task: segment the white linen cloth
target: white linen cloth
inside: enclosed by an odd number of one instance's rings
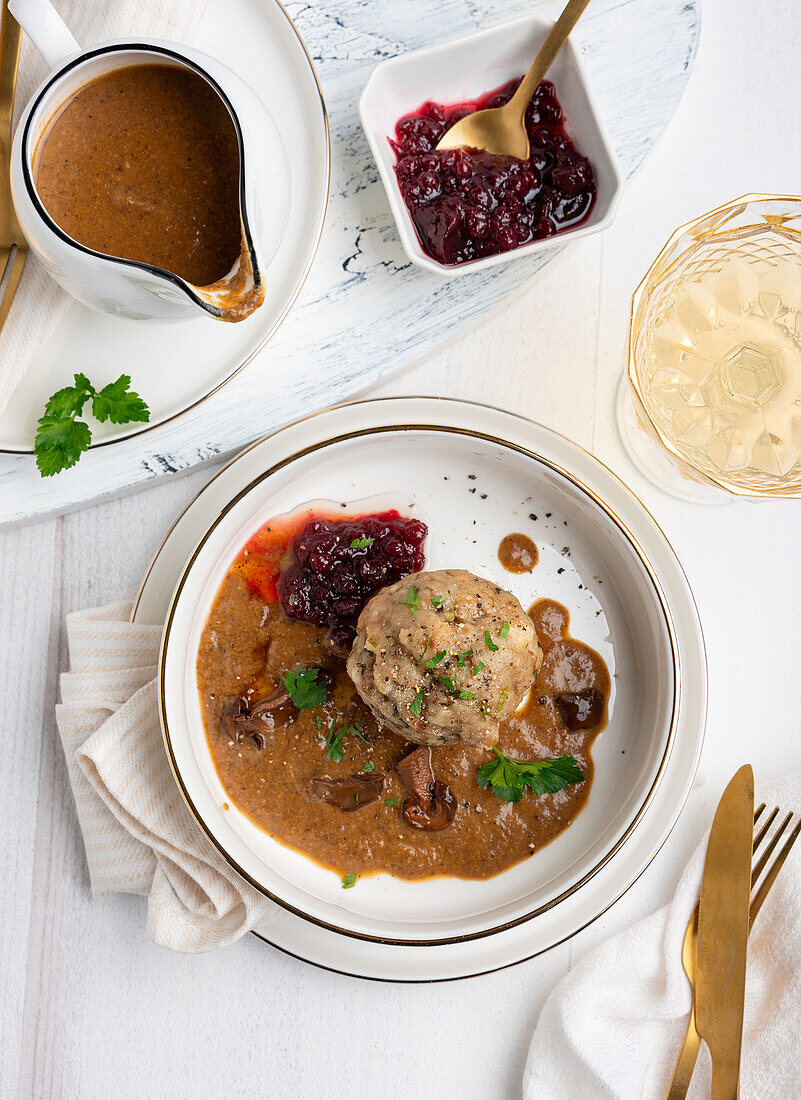
[[[672,902],[594,949],[562,980],[545,1003],[532,1039],[524,1079],[524,1100],[661,1100],[667,1088],[683,1036],[690,1005],[690,989],[679,960],[687,921],[698,898],[706,846],[706,837],[685,869]],[[740,1100],[797,1100],[801,1095],[801,837],[780,873],[754,925],[749,943]],[[756,800],[786,811],[801,810],[801,774],[759,787]],[[688,1097],[697,1098],[710,1096],[710,1062],[703,1045]]]
[[[67,0],[55,0],[54,5],[81,46],[88,47],[110,39],[140,35],[189,42],[206,5],[206,0]],[[72,300],[49,276],[33,255],[29,254],[18,290],[0,338],[0,417],[4,411],[13,393],[49,335],[64,316]],[[48,70],[46,64],[27,37],[23,35],[15,101],[17,118]],[[63,384],[72,382],[70,375]]]
[[[202,833],[182,799],[167,760],[158,717],[155,680],[161,627],[130,624],[130,604],[118,604],[71,614],[66,618],[71,669],[61,676],[62,703],[55,710],[85,846],[93,893],[99,897],[118,891],[148,895],[147,931],[156,943],[181,952],[200,952],[231,943],[255,926],[267,923],[276,914],[276,906],[233,872]]]

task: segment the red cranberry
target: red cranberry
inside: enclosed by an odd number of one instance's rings
[[[554,234],[556,230],[554,225],[550,218],[547,214],[542,213],[533,217],[531,225],[532,235],[534,239],[544,239]]]
[[[465,219],[465,227],[470,237],[479,242],[484,239],[489,229],[489,217],[487,213],[478,207],[470,207],[466,210]]]
[[[423,201],[424,190],[416,179],[406,183],[405,181],[401,188],[404,199],[409,207],[413,206]]]
[[[518,237],[517,228],[511,225],[497,230],[493,235],[493,239],[499,252],[508,251],[516,247],[519,242]]]
[[[491,209],[493,205],[493,199],[490,190],[482,184],[474,181],[468,189],[468,198],[472,204],[485,210]]]
[[[446,121],[446,114],[444,109],[439,105],[429,100],[420,111],[427,117],[441,123]]]
[[[413,156],[403,156],[398,162],[396,169],[397,174],[399,178],[406,177],[411,177],[417,175],[421,169],[420,158]]]
[[[355,635],[356,620],[367,600],[379,589],[423,568],[425,561],[423,549],[427,528],[421,521],[405,518],[393,511],[356,519],[322,521],[316,517],[308,521],[291,545],[295,561],[280,574],[278,582],[279,599],[288,618],[330,628],[332,643],[341,648],[348,648]],[[374,539],[369,545],[352,545],[367,539]],[[328,566],[323,570],[316,568],[321,564]]]
[[[419,201],[427,202],[440,193],[440,182],[438,177],[435,173],[426,171],[420,174],[416,180],[421,192],[421,197]]]
[[[564,195],[570,197],[578,195],[592,186],[593,180],[592,170],[588,162],[584,160],[568,167],[555,167],[551,173],[551,181],[554,187]]]

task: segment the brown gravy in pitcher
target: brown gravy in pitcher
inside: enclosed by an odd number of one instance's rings
[[[201,288],[210,286],[227,275],[242,252],[239,195],[239,152],[236,131],[228,110],[213,88],[195,72],[173,65],[140,64],[117,69],[85,84],[55,113],[39,141],[34,158],[34,179],[41,201],[54,221],[75,241],[99,252],[148,264],[173,273]]]

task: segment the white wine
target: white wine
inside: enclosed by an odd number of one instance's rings
[[[687,466],[684,472],[738,492],[801,495],[801,236],[777,219],[696,239],[659,273],[659,279],[643,290],[632,328],[632,370],[636,370],[635,388],[652,427],[674,457]]]

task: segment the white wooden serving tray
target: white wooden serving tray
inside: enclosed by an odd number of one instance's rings
[[[431,353],[525,284],[562,248],[460,279],[445,280],[410,265],[402,251],[385,196],[357,116],[356,103],[372,65],[401,52],[459,36],[521,14],[518,0],[406,0],[402,5],[389,0],[291,0],[285,5],[311,53],[328,107],[331,128],[332,170],[330,203],[318,255],[296,305],[272,341],[230,383],[202,403],[159,429],[87,453],[75,468],[51,479],[41,479],[30,455],[0,455],[0,527],[20,523],[131,488],[231,452],[282,423],[365,390]],[[699,0],[594,0],[575,33],[594,94],[626,178],[634,173],[673,114],[689,75],[700,28]],[[543,14],[555,16],[562,4],[541,4]],[[255,14],[264,0],[247,0]]]

